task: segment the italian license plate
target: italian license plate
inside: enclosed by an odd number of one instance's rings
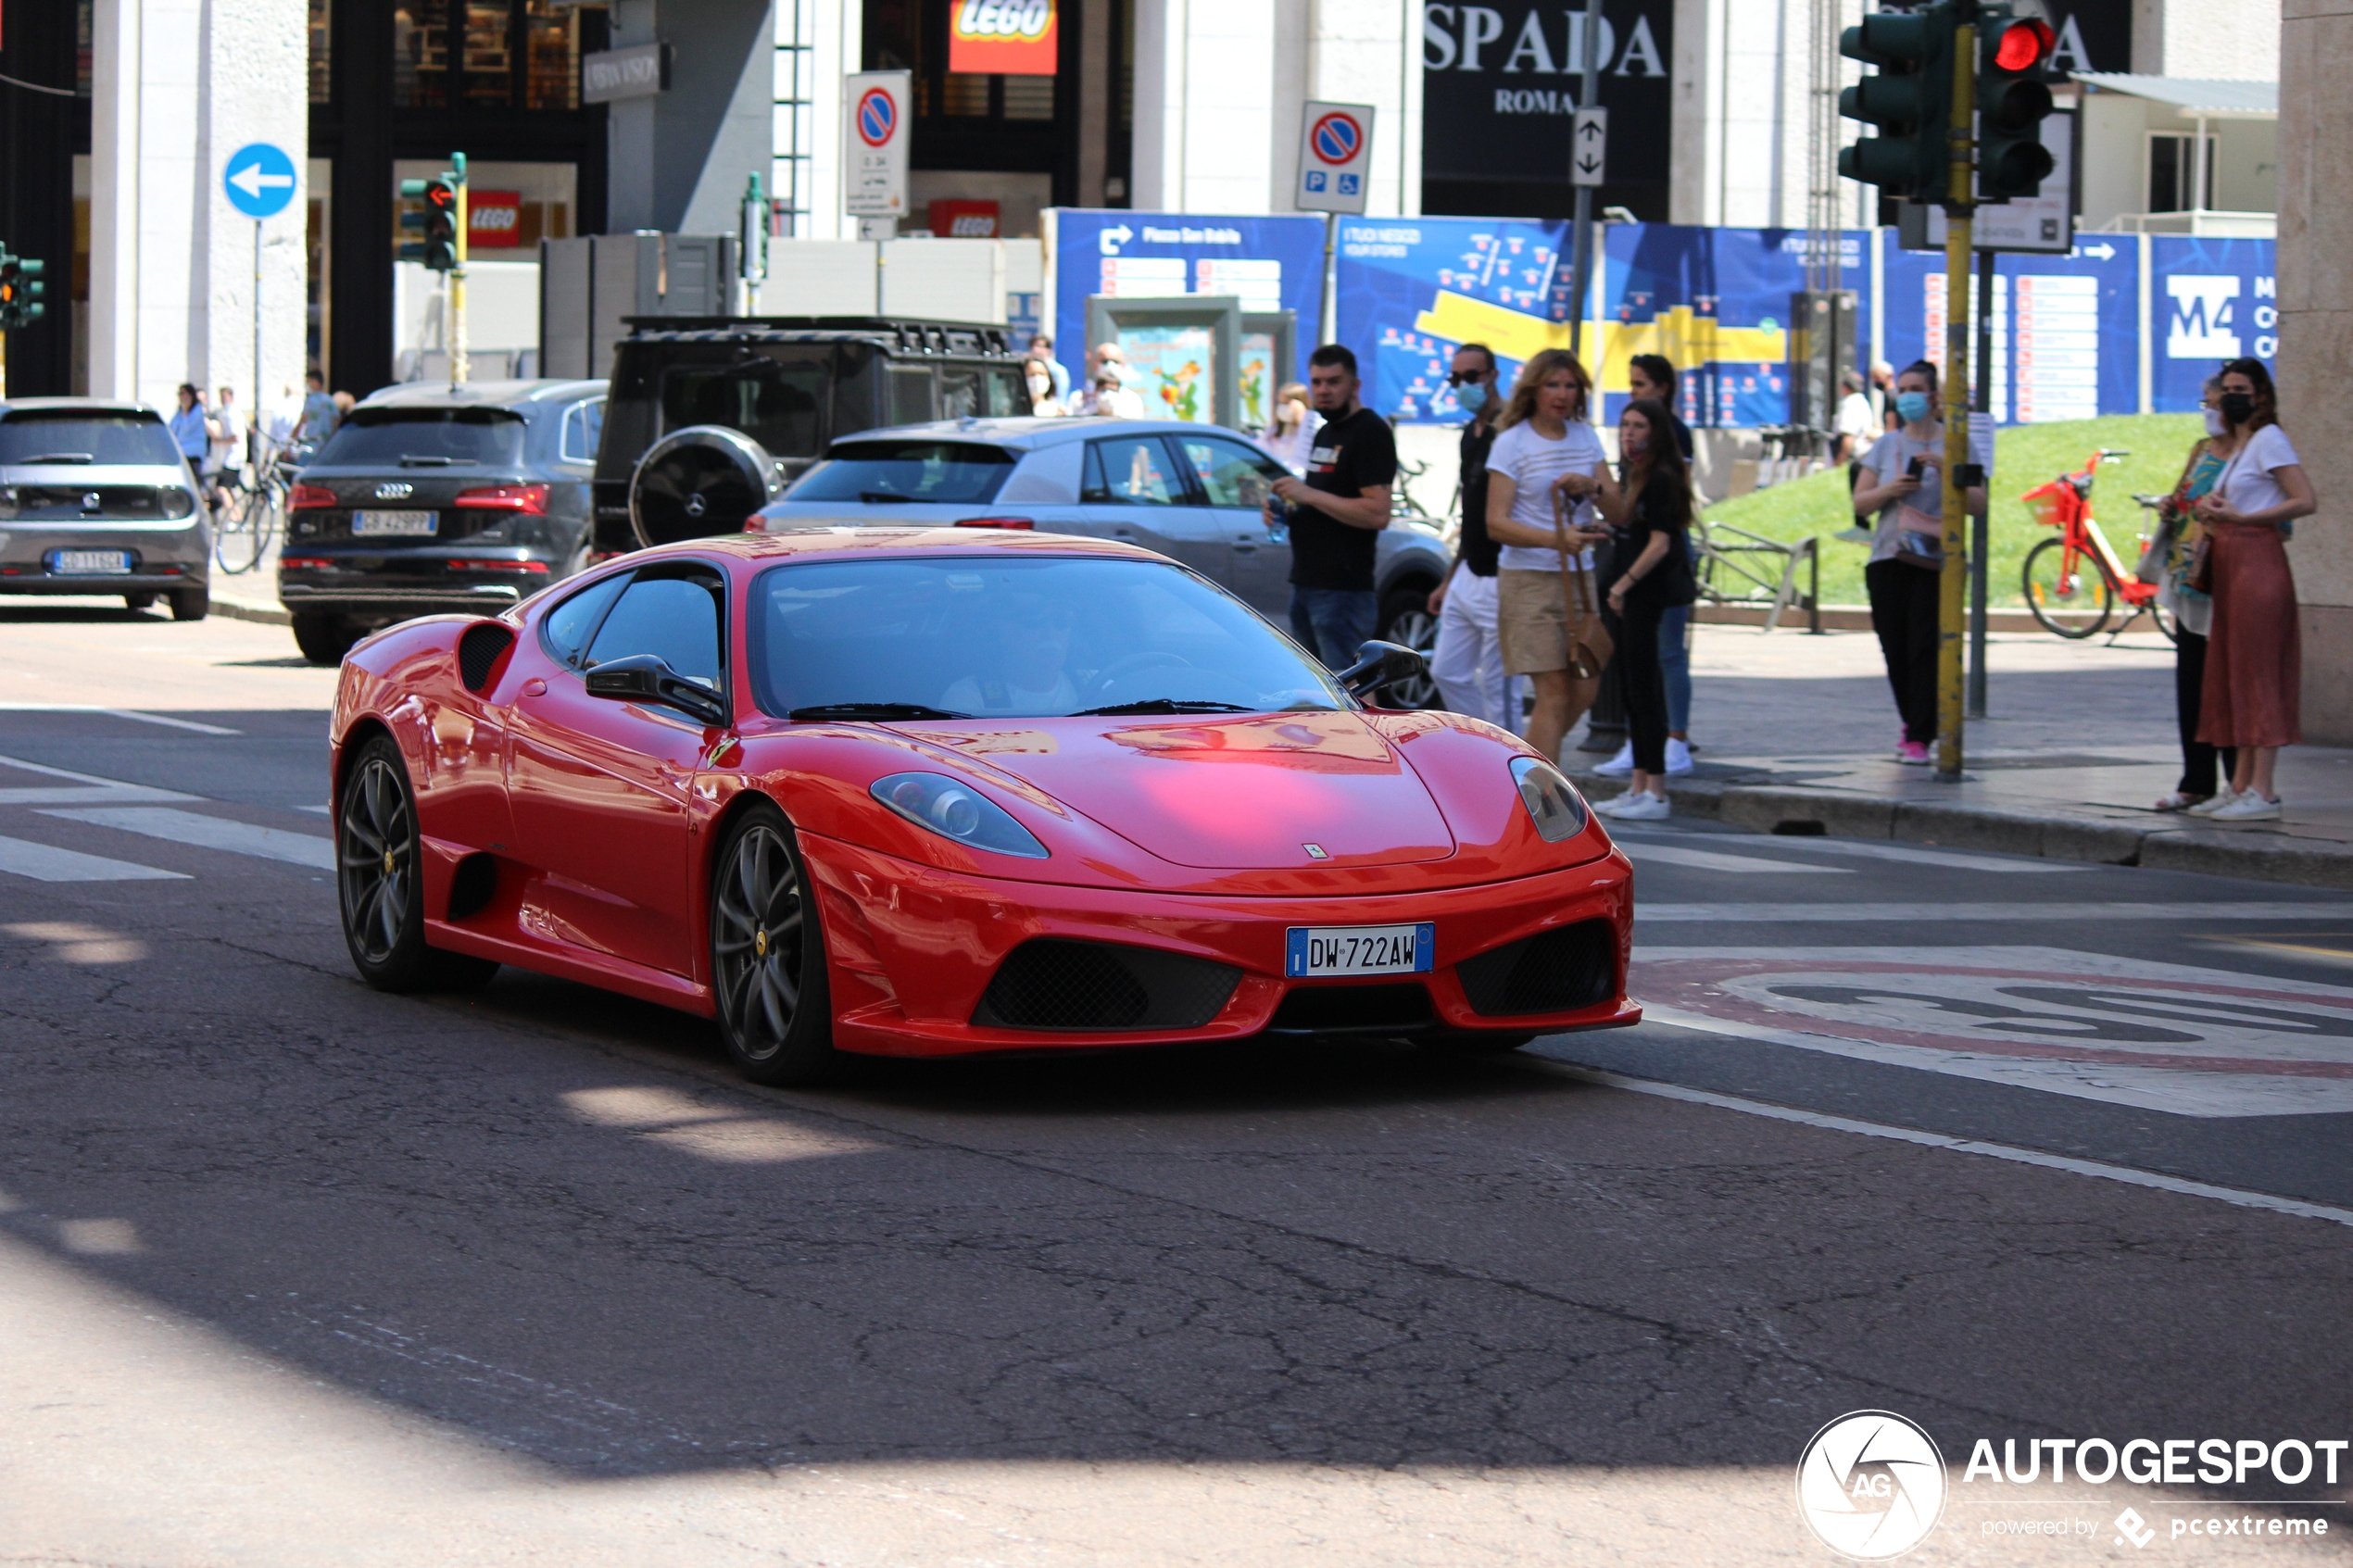
[[[52,552],[50,569],[56,574],[122,574],[132,571],[131,553],[124,550],[104,549],[68,549]]]
[[[423,510],[357,510],[352,515],[351,532],[356,536],[432,536],[437,533],[437,512]]]
[[[1428,972],[1432,969],[1434,922],[1362,927],[1291,927],[1287,932],[1286,975],[1292,978]]]

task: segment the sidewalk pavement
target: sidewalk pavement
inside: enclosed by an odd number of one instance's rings
[[[292,618],[280,605],[277,595],[277,550],[275,544],[255,570],[232,576],[214,568],[208,586],[210,614],[271,625],[290,626]]]
[[[1964,780],[1953,784],[1892,759],[1898,728],[1875,638],[1856,632],[1818,635],[1707,624],[1695,634],[1692,734],[1700,746],[1693,773],[1669,781],[1677,813],[1771,833],[1886,839],[2353,890],[2353,751],[2306,746],[2284,750],[2278,773],[2284,821],[2222,825],[2151,809],[2178,781],[2181,766],[2173,707],[2172,646],[2153,632],[2076,644],[2044,633],[1997,633],[1990,639],[1989,717],[1966,726]],[[1604,757],[1569,744],[1568,770],[1590,793],[1605,797],[1623,786],[1590,771]]]

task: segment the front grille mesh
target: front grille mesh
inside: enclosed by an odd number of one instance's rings
[[[1408,1032],[1431,1025],[1435,1018],[1428,988],[1418,982],[1302,986],[1291,990],[1281,1002],[1267,1028],[1278,1033],[1352,1033]]]
[[[980,1027],[1046,1031],[1119,1031],[1199,1028],[1214,1019],[1235,991],[1242,972],[1238,968],[1162,950],[1073,939],[1038,938],[1019,946],[1000,965],[972,1020]]]
[[[479,694],[484,689],[497,660],[515,641],[513,629],[501,623],[485,621],[470,627],[460,635],[458,650],[459,665],[462,682],[470,691]]]
[[[1510,1016],[1570,1011],[1607,1001],[1615,994],[1617,936],[1607,921],[1592,920],[1529,936],[1460,962],[1456,971],[1472,1009],[1484,1016]]]

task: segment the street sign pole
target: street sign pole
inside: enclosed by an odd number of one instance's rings
[[[1990,517],[1981,512],[1970,519],[1969,663],[1966,718],[1975,720],[1988,717],[1987,650],[1990,555]],[[1977,392],[1972,409],[1992,422],[1993,341],[1996,255],[1982,246],[1977,251],[1977,286],[1975,328]]]
[[[1606,118],[1597,104],[1602,0],[1588,0],[1579,44],[1582,70],[1572,128],[1570,157],[1574,193],[1571,340],[1572,353],[1582,362],[1582,332],[1590,294],[1592,193],[1602,182],[1606,149]],[[1594,142],[1590,168],[1587,164],[1587,141]],[[1589,420],[1599,409],[1588,409]]]
[[[1320,277],[1316,335],[1319,343],[1336,342],[1336,260],[1338,220],[1342,214],[1360,215],[1366,211],[1375,118],[1374,106],[1311,100],[1302,107],[1302,134],[1293,196],[1294,209],[1325,214],[1325,242]]]
[[[263,303],[262,299],[264,246],[263,220],[254,220],[253,311],[253,377],[246,413],[248,448],[255,446],[254,435],[259,429],[258,417],[263,402]]]
[[[286,208],[292,203],[297,185],[296,169],[290,156],[271,143],[251,143],[240,147],[228,157],[222,170],[222,190],[233,209],[254,221],[253,311],[253,378],[247,412],[249,429],[263,402],[264,348],[263,287],[265,221]]]
[[[1945,451],[1942,472],[1942,548],[1938,680],[1938,779],[1958,783],[1963,770],[1965,716],[1963,655],[1968,573],[1965,468],[1970,463],[1970,283],[1975,160],[1973,132],[1977,0],[1957,0],[1959,25],[1955,35],[1947,156],[1946,316],[1946,371],[1944,391]]]

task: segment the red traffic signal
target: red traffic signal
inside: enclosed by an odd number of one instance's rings
[[[2003,28],[1994,54],[1994,64],[2000,71],[2014,72],[2032,69],[2049,55],[2055,44],[2055,33],[2048,24],[2039,19],[2026,19],[2010,22]]]
[[[429,207],[440,211],[454,212],[458,195],[453,185],[446,180],[436,179],[426,183],[422,194]]]

